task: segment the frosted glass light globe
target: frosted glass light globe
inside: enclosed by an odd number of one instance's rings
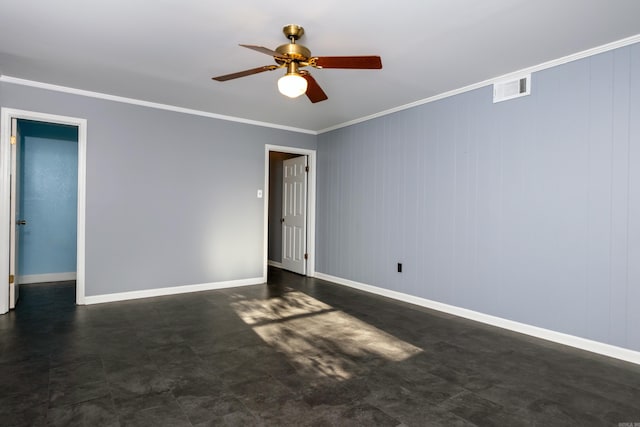
[[[306,92],[308,84],[306,79],[298,74],[287,74],[278,80],[278,88],[280,92],[287,97],[294,98],[298,97]]]

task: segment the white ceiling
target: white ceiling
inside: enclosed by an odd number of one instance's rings
[[[0,0],[0,73],[7,76],[121,96],[314,131],[327,128],[571,54],[640,34],[640,0],[621,0],[324,0],[316,2],[273,0],[214,1],[194,0],[121,0],[99,1],[75,0]],[[303,25],[306,35],[298,42],[310,48],[314,56],[349,55],[381,55],[383,70],[311,70],[330,99],[313,105],[304,96],[293,100],[278,94],[277,81],[284,70],[277,70],[222,83],[210,80],[214,76],[274,63],[269,56],[237,46],[241,43],[274,47],[287,42],[281,31],[285,24]]]

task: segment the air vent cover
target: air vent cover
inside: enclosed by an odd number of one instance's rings
[[[530,87],[531,75],[527,75],[522,77],[506,81],[494,83],[493,92],[493,102],[495,103],[531,94],[530,93]]]

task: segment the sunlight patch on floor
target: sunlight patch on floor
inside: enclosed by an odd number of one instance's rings
[[[359,360],[377,358],[383,361],[402,361],[422,351],[422,350],[350,315],[336,309],[310,296],[298,291],[291,291],[282,296],[268,299],[236,300],[231,305],[243,321],[252,326],[255,332],[266,342],[281,352],[287,354],[299,373],[314,377],[326,377],[339,380],[349,379],[362,369]]]

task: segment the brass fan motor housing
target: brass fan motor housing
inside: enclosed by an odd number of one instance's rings
[[[296,44],[295,41],[299,39],[304,33],[304,28],[294,24],[283,27],[283,34],[292,42],[279,46],[274,50],[288,59],[301,62],[307,61],[311,56],[310,50],[304,46]],[[277,63],[281,65],[285,63],[291,62],[277,57],[275,59]]]
[[[304,46],[299,44],[290,43],[276,47],[275,51],[284,56],[291,59],[298,61],[305,61],[311,57],[311,53],[309,49]],[[276,57],[276,62],[281,64],[285,62]]]

